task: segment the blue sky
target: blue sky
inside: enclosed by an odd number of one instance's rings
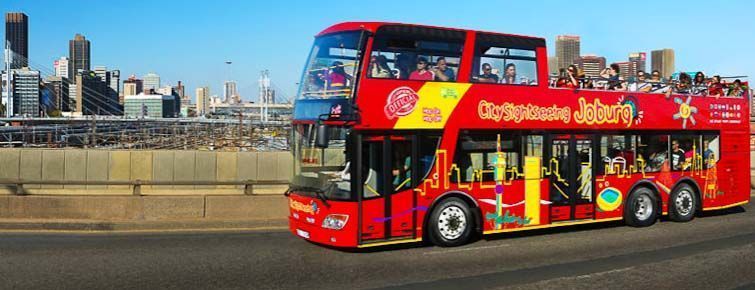
[[[675,48],[677,70],[702,70],[710,74],[755,76],[755,21],[750,20],[755,1],[494,1],[393,1],[237,1],[225,0],[205,1],[111,0],[105,1],[85,0],[0,0],[0,12],[23,11],[30,17],[30,60],[51,70],[53,60],[68,54],[68,41],[77,33],[83,33],[92,43],[92,65],[103,65],[121,70],[122,75],[157,73],[162,77],[163,85],[181,80],[186,84],[188,93],[193,96],[196,86],[210,86],[212,94],[222,95],[222,81],[229,77],[237,81],[240,92],[245,100],[257,101],[257,79],[261,70],[269,69],[274,82],[284,96],[293,94],[314,35],[331,24],[346,21],[392,21],[484,30],[546,37],[552,56],[556,34],[576,34],[582,36],[582,54],[591,53],[606,56],[609,62],[624,61],[630,52],[667,48]],[[224,64],[226,60],[234,61],[231,66]]]

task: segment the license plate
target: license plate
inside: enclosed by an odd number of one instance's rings
[[[298,236],[308,239],[310,238],[310,234],[308,232],[298,229],[296,231]]]

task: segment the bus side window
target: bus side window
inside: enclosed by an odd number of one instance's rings
[[[638,135],[638,154],[637,159],[640,160],[644,160],[644,172],[659,172],[663,170],[670,171],[669,152],[669,135],[652,134]],[[638,166],[642,166],[639,161],[638,162]]]
[[[626,136],[622,135],[607,135],[601,136],[600,145],[600,166],[597,168],[599,173],[608,175],[613,174],[622,174],[628,171],[631,164],[634,164],[635,158],[634,149],[631,143],[628,144]]]
[[[437,151],[440,139],[440,137],[434,136],[420,136],[419,141],[419,154],[418,158],[419,164],[419,179],[420,181],[427,178],[432,173],[433,165],[437,157]]]
[[[716,164],[720,158],[719,154],[720,150],[720,140],[719,135],[703,135],[702,138],[703,145],[702,149],[705,168],[710,168],[716,165]]]
[[[459,141],[454,158],[454,162],[458,169],[450,172],[452,181],[457,182],[488,181],[494,181],[494,172],[498,158],[498,148],[500,147],[503,158],[502,162],[505,162],[506,179],[515,179],[520,177],[514,171],[521,173],[521,163],[520,156],[521,144],[519,136],[508,133],[484,133],[470,134],[466,133],[459,136]]]
[[[485,83],[497,83],[501,84],[534,86],[538,84],[537,73],[537,60],[535,50],[538,44],[528,39],[515,37],[480,33],[477,38],[471,76],[472,82]]]
[[[407,27],[399,25],[387,25],[378,29],[375,36],[367,74],[369,78],[378,79],[394,79],[426,81],[456,82],[457,78],[465,36],[465,32],[433,28],[419,27]]]

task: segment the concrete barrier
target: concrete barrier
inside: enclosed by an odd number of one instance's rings
[[[6,195],[0,196],[0,219],[90,220],[111,221],[145,221],[198,220],[280,220],[286,218],[288,207],[285,196],[281,194],[272,196],[32,196],[20,196]]]
[[[162,150],[158,151],[142,150],[103,150],[67,149],[0,148],[0,179],[92,181],[127,181],[131,180],[164,181],[246,181],[287,180],[291,178],[293,171],[292,155],[288,151],[274,152],[235,152]],[[130,191],[128,186],[120,185],[24,185],[27,193],[35,195],[129,195]],[[141,191],[145,195],[243,195],[243,186],[185,186],[144,186]],[[280,194],[285,190],[286,186],[255,186],[255,194]],[[0,185],[0,194],[12,194],[15,188]]]

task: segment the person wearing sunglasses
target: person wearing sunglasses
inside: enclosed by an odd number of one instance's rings
[[[424,57],[418,57],[416,66],[416,70],[411,73],[409,77],[410,80],[415,80],[432,81],[435,77],[433,72],[428,69],[428,60]]]
[[[629,89],[630,91],[639,92],[649,92],[652,88],[652,84],[647,81],[647,77],[645,72],[641,70],[639,70],[636,75],[635,82],[634,82],[629,85]]]
[[[482,66],[482,74],[481,74],[474,79],[477,81],[483,83],[498,83],[499,79],[498,75],[494,74],[492,71],[492,66],[488,63],[484,63]]]

